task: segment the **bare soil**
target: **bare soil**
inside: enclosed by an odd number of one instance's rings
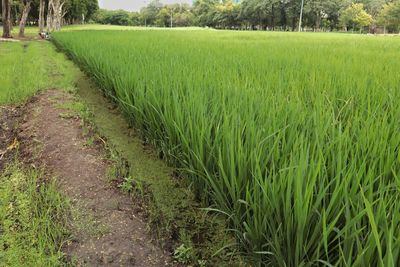
[[[6,107],[0,107],[0,171],[3,170],[7,162],[11,161],[15,155],[19,144],[17,137],[18,133],[17,130],[21,111],[21,107],[4,106]]]
[[[105,154],[99,146],[89,145],[82,133],[81,119],[75,118],[67,118],[61,114],[66,111],[59,106],[71,100],[72,96],[60,90],[50,90],[36,96],[26,107],[25,116],[20,126],[19,140],[23,143],[24,158],[31,159],[30,164],[40,165],[57,177],[62,191],[71,199],[72,207],[71,215],[73,219],[71,223],[72,239],[64,248],[67,257],[79,266],[174,266],[173,262],[167,254],[154,244],[147,229],[147,225],[135,210],[135,205],[130,197],[114,187],[107,177],[107,170],[110,164],[104,156]],[[0,140],[0,145],[7,144],[11,140]]]

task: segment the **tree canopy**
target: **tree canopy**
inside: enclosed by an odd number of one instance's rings
[[[143,26],[174,27],[197,26],[230,29],[280,30],[284,31],[297,30],[302,0],[297,0],[196,0],[193,5],[183,4],[174,4],[164,5],[158,0],[153,0],[138,12],[130,12],[122,10],[113,11],[99,9],[98,0],[65,0],[63,23],[68,24],[94,22],[104,24]],[[398,32],[400,28],[400,0],[304,0],[303,18],[302,25],[304,30],[355,30],[366,31],[381,27],[386,32]],[[12,7],[11,15],[13,24],[18,24],[24,5],[22,0],[9,0]],[[28,22],[37,24],[39,15],[39,0],[32,0]],[[46,7],[50,0],[45,0]]]
[[[81,23],[84,17],[85,21],[90,21],[99,8],[98,0],[64,0],[60,2],[65,2],[63,9],[65,13],[64,16],[64,23],[68,24],[77,23]],[[11,7],[12,12],[11,13],[13,24],[17,24],[22,14],[23,9],[25,0],[9,0]],[[31,0],[31,9],[28,19],[29,23],[33,23],[37,24],[39,17],[39,0]],[[46,7],[48,6],[49,0],[44,0]],[[0,13],[2,9],[0,4]],[[47,11],[47,7],[45,10]]]
[[[171,5],[164,5],[158,0],[154,0],[138,12],[112,11],[100,10],[95,17],[96,22],[107,24],[152,26],[166,27],[174,26],[192,26],[211,27],[229,29],[247,29],[296,31],[299,24],[299,16],[301,8],[301,0],[244,0],[240,1],[224,0],[196,0],[192,6],[175,4]],[[384,27],[389,31],[399,31],[400,17],[399,10],[400,0],[305,0],[304,5],[302,26],[308,30],[356,30],[365,31],[379,27]],[[124,18],[115,20],[115,16]]]

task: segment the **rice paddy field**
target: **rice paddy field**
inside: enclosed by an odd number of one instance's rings
[[[400,53],[400,39],[395,37],[383,37],[337,34],[313,34],[210,31],[100,31],[63,32],[54,34],[54,42],[95,79],[105,93],[119,104],[132,125],[139,129],[145,138],[153,143],[168,162],[181,170],[192,182],[192,188],[211,211],[223,214],[245,257],[256,266],[394,266],[400,264]]]

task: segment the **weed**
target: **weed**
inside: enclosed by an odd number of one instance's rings
[[[174,256],[174,257],[177,261],[181,263],[186,264],[190,263],[192,259],[192,248],[188,247],[186,247],[183,243],[182,245],[175,249]]]

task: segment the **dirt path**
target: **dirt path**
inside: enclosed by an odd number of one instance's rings
[[[0,171],[3,170],[7,162],[11,161],[14,157],[18,145],[17,136],[17,131],[18,125],[20,114],[20,107],[14,108],[16,107],[0,107]]]
[[[27,107],[27,114],[21,127],[20,139],[25,140],[26,153],[58,177],[61,189],[72,201],[74,221],[72,225],[73,239],[65,248],[65,252],[79,266],[141,266],[145,267],[158,266],[172,266],[172,260],[160,249],[152,244],[151,239],[146,229],[146,225],[135,212],[134,206],[130,197],[121,193],[110,184],[107,178],[107,172],[108,164],[100,150],[88,145],[83,135],[79,119],[64,118],[60,115],[65,111],[58,107],[71,99],[70,95],[59,90],[51,90],[37,96]]]

